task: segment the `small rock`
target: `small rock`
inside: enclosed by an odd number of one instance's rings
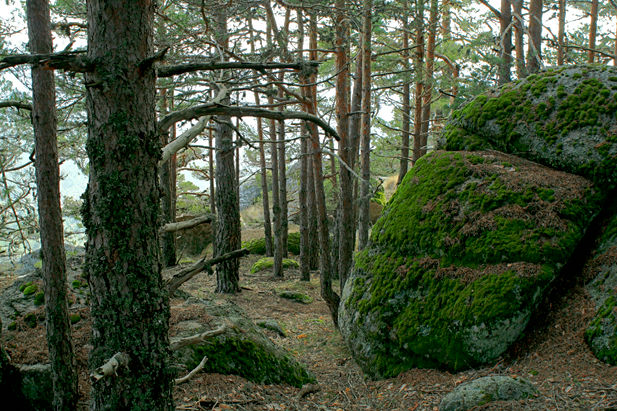
[[[256,321],[256,325],[263,328],[276,332],[278,334],[282,337],[287,337],[286,333],[277,321],[272,319],[267,319],[263,320]]]

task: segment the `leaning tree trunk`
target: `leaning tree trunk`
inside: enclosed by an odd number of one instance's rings
[[[155,116],[155,71],[152,63],[153,39],[154,2],[137,2],[114,0],[90,0],[88,4],[88,58],[96,63],[96,71],[86,74],[87,106],[89,115],[87,149],[90,167],[88,188],[84,196],[83,219],[87,235],[85,273],[88,277],[91,292],[92,348],[90,355],[90,368],[95,370],[119,352],[123,360],[117,371],[93,383],[91,393],[92,409],[173,409],[172,382],[168,334],[169,300],[161,275],[159,240],[160,206],[157,166],[161,151]]]
[[[32,70],[33,107],[32,116],[36,149],[35,165],[42,259],[42,268],[44,284],[47,341],[50,361],[52,366],[53,400],[54,408],[58,410],[68,410],[76,408],[78,396],[78,379],[72,342],[68,311],[67,282],[62,216],[60,202],[59,172],[56,127],[55,90],[54,72],[35,65]],[[29,43],[32,52],[44,54],[53,52],[52,42],[49,4],[47,0],[27,0],[27,11]]]
[[[529,9],[529,41],[527,61],[527,66],[529,73],[534,73],[538,72],[541,66],[542,54],[541,55],[542,25],[542,12],[543,0],[530,0]]]

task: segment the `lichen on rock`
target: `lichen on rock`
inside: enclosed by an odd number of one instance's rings
[[[517,82],[508,84],[496,92],[481,95],[454,113],[444,130],[441,146],[448,150],[480,150],[493,149],[530,159],[557,169],[584,176],[600,184],[614,187],[617,183],[617,169],[614,165],[617,161],[617,67],[591,65],[587,66],[572,66],[550,69]]]
[[[433,367],[458,370],[493,361],[521,336],[533,312],[584,234],[588,224],[599,210],[599,198],[591,182],[582,177],[559,172],[516,157],[496,152],[434,152],[419,160],[403,181],[373,228],[369,246],[357,255],[354,269],[344,289],[339,314],[340,329],[356,360],[367,374],[373,377],[390,377],[412,367]]]

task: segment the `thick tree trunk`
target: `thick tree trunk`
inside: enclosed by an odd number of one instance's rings
[[[507,83],[511,82],[512,50],[512,34],[511,25],[512,21],[511,4],[511,0],[501,0],[500,33],[500,51],[499,74],[499,85],[503,85]]]
[[[565,32],[566,10],[566,0],[559,0],[558,35],[557,64],[560,66],[565,64]]]
[[[78,381],[68,313],[67,282],[62,216],[60,202],[59,171],[56,129],[55,86],[54,72],[38,66],[32,66],[33,107],[32,114],[36,149],[35,165],[42,259],[42,269],[44,284],[47,342],[52,371],[53,393],[53,405],[56,410],[71,410],[76,408],[78,396]],[[44,54],[53,52],[52,42],[49,4],[47,0],[28,0],[26,4],[27,8],[28,33],[31,52]]]
[[[339,167],[340,183],[339,205],[338,210],[340,217],[337,221],[338,235],[338,271],[340,283],[342,289],[348,276],[352,263],[354,246],[355,216],[353,210],[353,176],[351,170],[353,144],[349,135],[349,63],[347,54],[350,28],[348,22],[346,0],[337,0],[335,4],[336,10],[336,66],[337,70],[336,91],[336,103],[337,131],[339,135],[339,150],[340,163]]]
[[[215,194],[217,214],[215,245],[215,257],[239,249],[241,245],[241,236],[238,192],[234,156],[233,130],[230,116],[221,115],[216,117],[215,141],[216,153],[216,168],[215,175],[216,189]],[[239,284],[239,262],[236,258],[222,262],[216,266],[217,286],[216,293],[235,293],[240,291]],[[228,49],[227,18],[227,9],[222,3],[216,8],[214,17],[216,30],[215,37],[222,48]],[[229,97],[226,98],[223,104],[228,104]]]
[[[524,53],[524,36],[522,10],[523,0],[512,0],[512,6],[514,22],[513,27],[514,27],[515,41],[516,67],[517,77],[521,79],[527,76],[527,71]]]
[[[589,37],[589,48],[587,56],[587,63],[594,63],[595,57],[596,39],[597,33],[598,11],[598,0],[591,0],[590,22]]]
[[[372,14],[372,0],[364,0],[363,40],[362,48],[363,58],[363,86],[362,109],[362,122],[361,133],[362,139],[361,146],[362,152],[361,156],[362,160],[362,175],[359,214],[358,246],[360,250],[364,249],[368,243],[369,225],[370,220],[369,215],[369,209],[371,196],[370,187],[370,142],[371,120],[371,52]]]
[[[91,293],[92,337],[91,370],[101,366],[118,352],[128,356],[128,366],[118,368],[117,374],[107,376],[93,383],[91,394],[92,409],[146,409],[173,410],[172,383],[168,334],[169,300],[161,275],[159,243],[160,207],[157,166],[161,151],[155,116],[155,71],[153,65],[144,61],[153,54],[153,23],[155,6],[153,2],[131,2],[116,0],[90,0],[88,4],[88,58],[97,62],[96,72],[86,74],[89,121],[87,148],[90,163],[90,176],[83,209],[83,219],[87,234],[85,273],[88,277]]]
[[[312,158],[316,154],[312,152],[312,146],[309,140],[308,147],[310,156],[308,162],[307,175],[308,179],[307,184],[308,189],[309,227],[309,238],[314,239],[318,239],[319,237],[317,204],[315,190],[312,188],[316,186],[313,168]],[[309,59],[313,61],[318,59],[317,50],[318,46],[317,37],[317,21],[315,13],[313,9],[310,16],[309,31]],[[306,111],[315,113],[317,105],[317,71],[312,71],[309,77],[309,82],[311,85],[309,89],[309,105]],[[308,251],[308,258],[311,269],[315,270],[319,268],[320,256],[321,251],[319,241],[311,241]],[[313,128],[308,131],[312,132]],[[322,251],[327,253],[327,250]]]
[[[542,64],[541,42],[542,38],[542,14],[543,0],[530,0],[529,9],[529,43],[527,61],[527,68],[530,74],[538,72]]]
[[[408,171],[409,157],[410,129],[410,116],[411,112],[410,101],[410,95],[409,50],[409,13],[408,0],[404,0],[403,30],[403,44],[402,59],[405,80],[404,81],[402,95],[402,106],[401,111],[402,119],[401,150],[401,154],[398,179],[397,180],[397,186],[401,181]]]
[[[424,76],[423,69],[424,53],[424,0],[416,0],[415,28],[416,44],[414,63],[415,73],[416,78],[415,91],[414,130],[414,135],[413,156],[412,160],[413,164],[422,156],[423,147],[422,146],[422,107],[424,86],[423,82]]]

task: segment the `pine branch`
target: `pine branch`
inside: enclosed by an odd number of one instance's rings
[[[302,71],[314,70],[320,63],[316,61],[294,62],[290,63],[268,62],[263,63],[255,62],[222,62],[218,61],[208,61],[166,66],[162,66],[157,69],[157,76],[161,78],[174,76],[186,73],[198,71],[207,71],[231,69],[249,69],[263,71],[263,70],[284,69],[293,69]]]
[[[75,72],[88,72],[94,70],[94,66],[84,55],[86,51],[75,51],[71,52],[64,52],[48,54],[21,54],[9,55],[0,57],[0,70],[24,64],[40,65],[44,68],[52,70],[58,69]]]

